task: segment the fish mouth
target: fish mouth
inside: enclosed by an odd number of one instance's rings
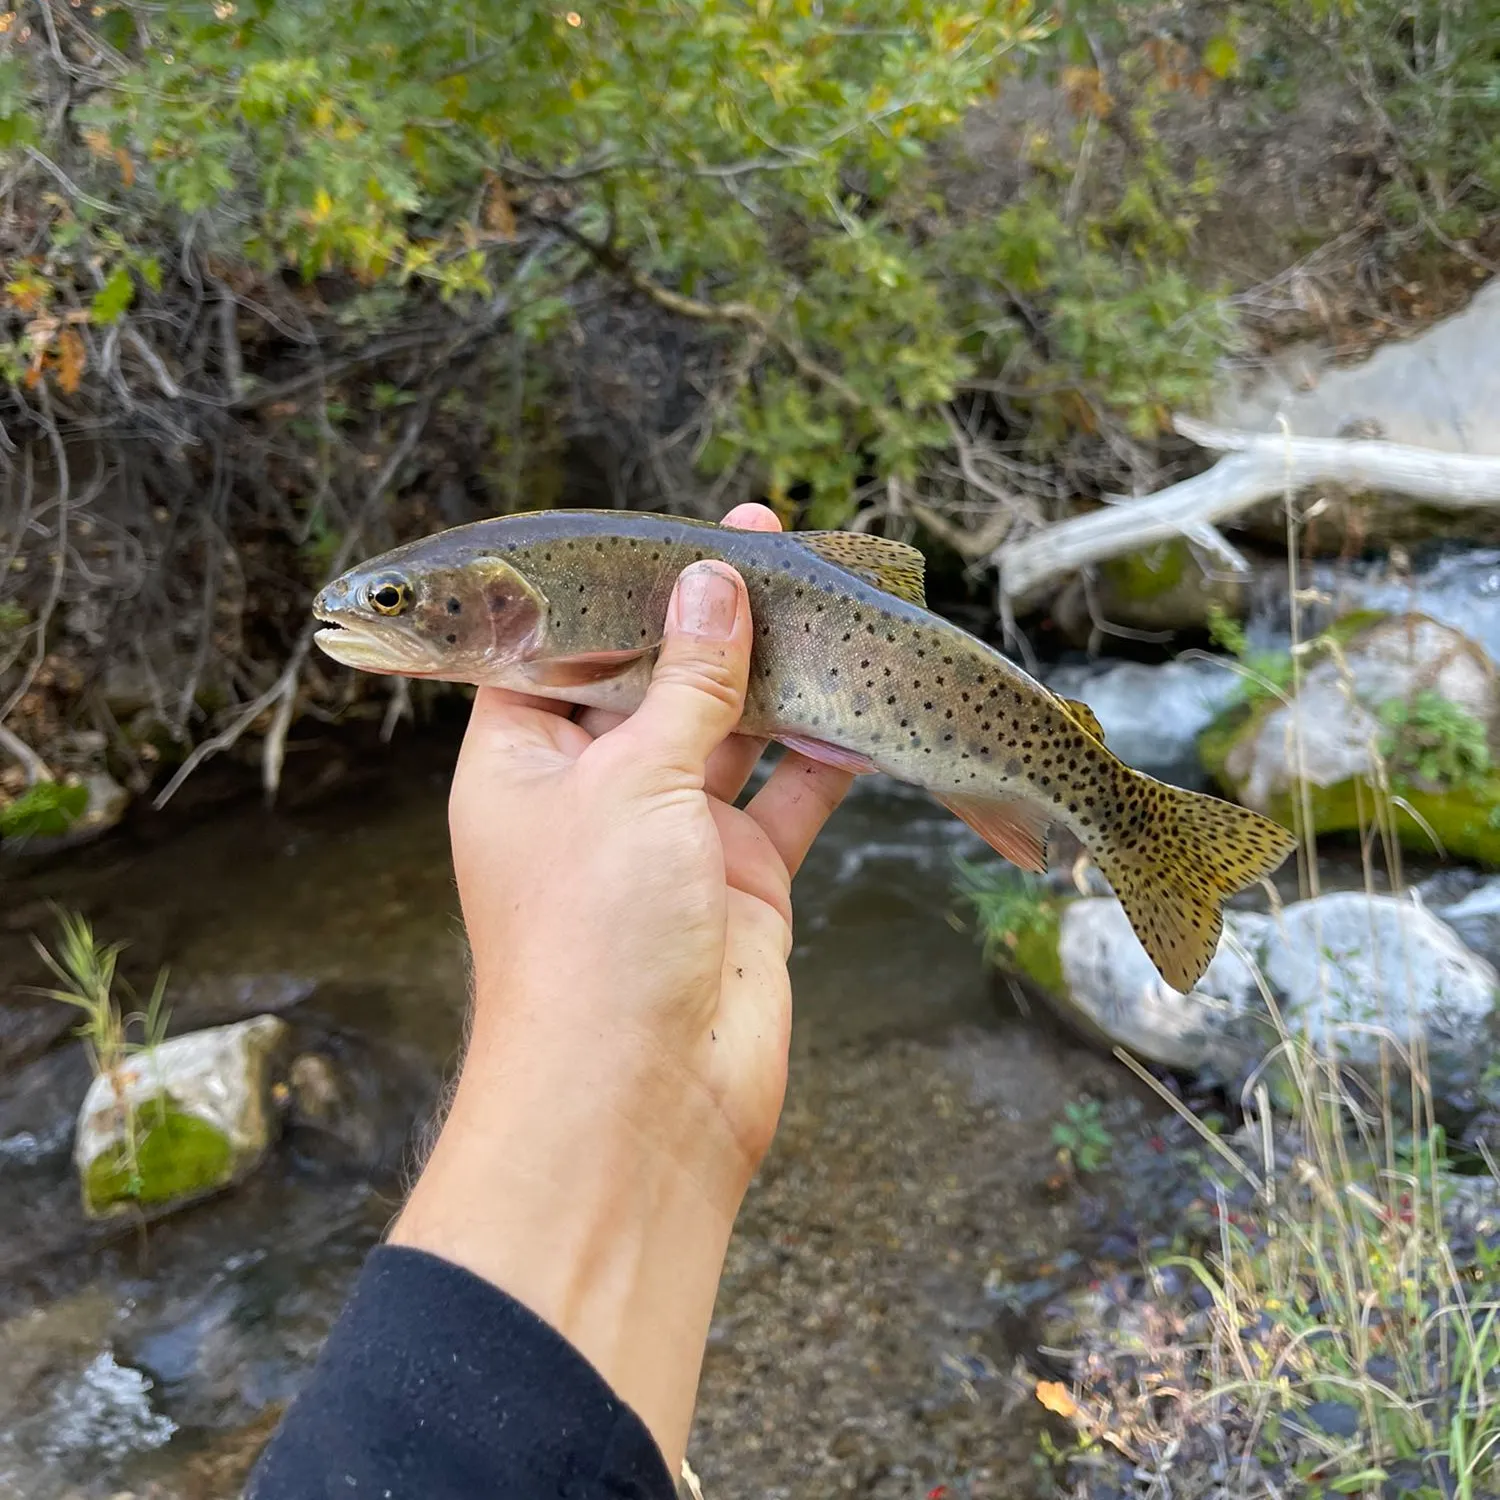
[[[428,650],[420,643],[391,630],[389,626],[374,626],[360,619],[343,616],[332,610],[314,607],[314,616],[324,627],[314,633],[314,641],[325,654],[344,665],[367,671],[410,674],[429,670],[433,667]]]

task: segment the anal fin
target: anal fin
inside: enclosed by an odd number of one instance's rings
[[[1000,855],[1023,870],[1037,874],[1047,871],[1046,845],[1050,816],[1045,810],[1030,802],[1018,799],[996,799],[953,794],[946,796],[938,795],[937,800],[978,834]]]
[[[778,735],[777,740],[786,748],[821,764],[852,772],[857,775],[874,773],[877,768],[869,758],[857,752],[811,737],[796,735]]]

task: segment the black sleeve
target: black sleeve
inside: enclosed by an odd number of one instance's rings
[[[499,1500],[503,1497],[556,1497],[560,1500],[675,1500],[675,1487],[659,1449],[639,1418],[617,1398],[597,1371],[549,1325],[488,1282],[442,1259],[406,1247],[380,1246],[371,1253],[307,1383],[259,1458],[245,1500]]]

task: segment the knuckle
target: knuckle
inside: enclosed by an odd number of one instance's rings
[[[738,709],[743,694],[745,673],[740,663],[727,651],[718,653],[663,661],[654,681],[667,688],[686,688],[711,699],[727,708]]]

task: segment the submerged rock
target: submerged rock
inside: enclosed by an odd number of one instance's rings
[[[285,1022],[269,1015],[172,1038],[153,1050],[136,1055],[118,1070],[117,1077],[96,1076],[80,1110],[74,1152],[86,1214],[96,1219],[140,1209],[157,1215],[228,1186],[246,1176],[262,1160],[274,1133],[275,1117],[271,1104],[271,1061],[286,1032]]]
[[[1063,666],[1048,674],[1046,685],[1057,693],[1085,702],[1096,714],[1112,751],[1133,767],[1189,785],[1203,781],[1197,753],[1197,737],[1241,691],[1243,680],[1230,663],[1198,658],[1153,665],[1119,661],[1094,667]]]
[[[1301,806],[1303,783],[1315,833],[1352,832],[1375,821],[1372,788],[1386,778],[1417,815],[1398,809],[1393,820],[1402,843],[1430,852],[1434,833],[1447,853],[1500,865],[1500,777],[1492,770],[1486,738],[1497,717],[1496,673],[1486,653],[1464,634],[1423,615],[1353,617],[1326,638],[1333,645],[1310,661],[1294,702],[1268,695],[1227,708],[1199,738],[1204,763],[1219,784],[1234,798],[1290,826]]]

